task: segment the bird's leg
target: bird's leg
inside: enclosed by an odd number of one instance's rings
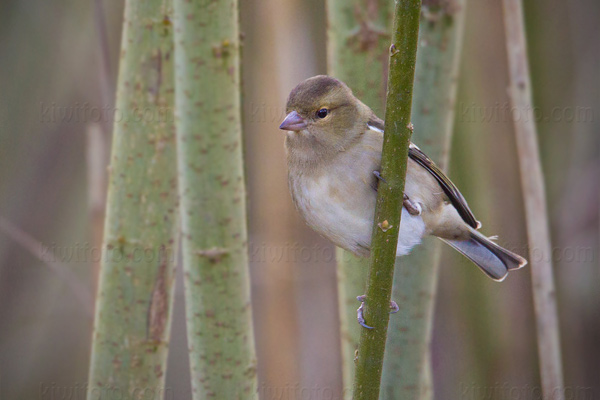
[[[420,205],[420,204],[411,201],[408,196],[405,194],[403,196],[403,206],[406,208],[410,215],[416,216],[421,215],[422,209]],[[376,171],[373,171],[374,176],[380,181],[387,183],[387,182],[381,175],[379,171],[375,170]]]
[[[420,204],[411,201],[408,196],[405,193],[403,196],[403,205],[409,213],[411,215],[416,216],[421,215],[422,209]]]
[[[364,327],[368,329],[373,329],[373,327],[367,325],[364,318],[364,304],[366,299],[366,295],[360,295],[362,296],[357,296],[357,300],[362,303],[361,304],[360,306],[357,310],[357,319],[359,324]],[[390,303],[391,314],[397,313],[399,311],[399,307],[396,302],[392,300]]]

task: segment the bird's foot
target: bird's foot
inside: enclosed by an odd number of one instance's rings
[[[422,209],[421,205],[418,203],[411,201],[409,197],[405,194],[404,193],[403,201],[403,205],[409,213],[410,215],[417,216],[421,215]]]
[[[357,310],[357,319],[359,324],[364,327],[368,329],[373,329],[373,327],[367,325],[364,318],[364,306],[366,298],[366,295],[360,295],[362,296],[357,296],[357,300],[362,303],[361,304],[360,306]],[[390,314],[393,314],[398,312],[399,311],[399,307],[396,302],[392,300],[391,302],[390,300]]]
[[[369,329],[373,329],[373,327],[367,325],[364,318],[364,300],[366,299],[366,295],[362,295],[357,297],[357,300],[361,302],[360,306],[357,310],[357,319],[359,324],[365,328]]]
[[[381,175],[379,171],[375,170],[374,172],[373,170],[373,174],[377,177],[377,179],[385,183],[387,183],[387,182]]]

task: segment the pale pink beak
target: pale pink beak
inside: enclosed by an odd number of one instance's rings
[[[300,131],[308,127],[305,121],[296,111],[292,111],[287,115],[281,124],[279,128],[283,130],[294,131]]]

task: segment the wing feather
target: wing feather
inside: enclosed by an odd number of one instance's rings
[[[434,162],[415,145],[411,143],[409,149],[409,157],[429,172],[437,181],[461,217],[467,224],[475,229],[479,229],[481,225],[476,219],[469,207],[465,199],[458,189],[444,173],[437,166]],[[368,121],[368,128],[375,131],[383,133],[384,123],[381,119],[374,117]]]
[[[437,165],[415,145],[411,143],[409,149],[409,157],[424,168],[435,178],[458,212],[461,217],[467,224],[477,230],[481,225],[476,219],[469,207],[465,199],[457,188],[445,174],[441,171]]]

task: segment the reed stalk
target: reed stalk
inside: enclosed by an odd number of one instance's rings
[[[169,390],[164,383],[169,338],[178,229],[175,145],[173,114],[173,43],[169,6],[160,0],[126,0],[125,7],[115,117],[100,277],[96,304],[88,394],[88,399],[107,398],[138,399],[142,394],[145,398],[162,399]]]
[[[240,90],[240,36],[238,24],[238,0],[200,1],[175,0],[176,95],[179,190],[181,204],[182,238],[187,327],[193,399],[255,399],[257,389],[256,364],[251,312],[247,237],[246,196],[242,147]]]
[[[383,392],[390,398],[431,399],[433,395],[430,346],[440,258],[441,242],[433,238],[426,238],[421,245],[417,246],[410,254],[397,260],[392,298],[398,303],[400,310],[390,321],[390,325],[382,381]],[[419,46],[415,72],[415,86],[413,96],[412,121],[415,128],[412,140],[443,169],[447,169],[453,128],[460,55],[464,25],[464,0],[456,0],[441,2],[434,0],[424,0],[422,7],[419,35]]]
[[[534,306],[536,321],[538,350],[543,398],[555,400],[565,400],[563,377],[555,283],[553,275],[552,250],[543,172],[541,165],[537,136],[537,131],[534,119],[525,117],[533,107],[531,85],[522,4],[520,0],[503,0],[503,10],[509,71],[509,95],[512,107],[519,112],[512,112],[515,132],[528,236]]]
[[[411,110],[421,7],[421,0],[398,0],[395,4],[394,18],[390,51],[386,109],[381,174],[385,180],[379,185],[374,222],[364,315],[366,321],[374,329],[362,329],[356,357],[356,368],[354,386],[354,400],[376,400],[379,396],[381,378],[389,317],[389,312],[402,204],[402,197],[406,175],[408,148],[412,133]]]

